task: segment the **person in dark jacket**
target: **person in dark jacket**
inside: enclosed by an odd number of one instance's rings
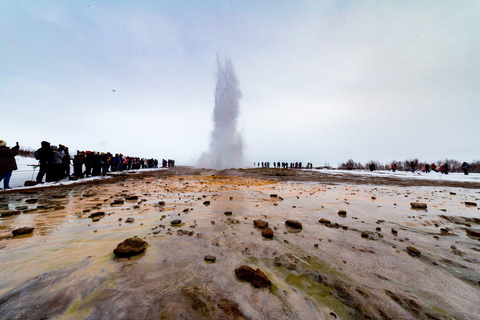
[[[64,175],[65,177],[69,177],[70,175],[70,170],[71,158],[69,153],[69,149],[70,148],[66,147],[64,149],[64,156],[62,160],[64,171]]]
[[[12,171],[17,170],[17,165],[14,157],[19,154],[19,146],[17,141],[15,146],[11,149],[6,146],[6,141],[0,139],[0,183],[3,179],[4,183],[4,190],[11,189],[9,186],[9,182],[12,175]]]
[[[51,167],[49,172],[47,172],[46,181],[49,182],[58,181],[64,178],[63,156],[64,156],[63,148],[58,148],[55,146],[51,146],[52,158]]]
[[[85,162],[86,156],[85,158],[85,153],[82,151],[77,151],[77,156],[76,154],[73,161],[74,169],[74,176],[78,178],[82,178],[84,177],[83,170],[83,165]]]
[[[465,175],[468,175],[469,166],[467,162],[463,162],[462,167],[463,170]]]
[[[50,147],[50,143],[46,141],[42,141],[41,144],[42,147],[35,152],[35,157],[38,161],[39,159],[40,166],[40,170],[38,174],[37,173],[36,182],[38,183],[42,183],[43,178],[51,169],[51,167],[53,155],[52,149]]]

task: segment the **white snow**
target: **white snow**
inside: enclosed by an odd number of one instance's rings
[[[464,172],[460,173],[454,172],[447,175],[432,171],[427,174],[420,171],[413,173],[410,171],[395,171],[397,172],[379,170],[371,172],[366,170],[342,170],[320,169],[313,169],[313,171],[335,175],[356,175],[368,177],[389,177],[407,179],[418,179],[427,180],[446,181],[469,182],[480,182],[480,173],[469,173],[468,175],[464,175]]]
[[[10,188],[24,188],[25,181],[30,180],[36,180],[36,177],[39,171],[39,167],[33,167],[38,165],[38,161],[34,158],[18,156],[15,159],[17,164],[18,170],[13,171],[10,183]],[[81,179],[75,181],[71,181],[67,179],[62,180],[58,182],[45,182],[42,184],[37,185],[34,187],[46,187],[56,185],[67,185],[86,181],[104,179],[109,177],[96,176],[98,177],[92,177]],[[164,170],[167,168],[158,168],[154,169],[148,169],[126,170],[121,173],[134,173],[141,172],[147,170]],[[0,183],[0,190],[3,189],[3,180]],[[109,172],[109,174],[120,174],[120,172]],[[73,166],[71,166],[71,173],[73,173]],[[45,181],[45,176],[42,180]]]

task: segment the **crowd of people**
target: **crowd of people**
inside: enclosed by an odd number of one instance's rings
[[[303,169],[302,164],[302,162],[289,163],[287,162],[273,162],[273,166],[274,168],[278,168],[289,169],[287,168],[294,169]],[[270,168],[270,162],[254,162],[254,167]],[[306,163],[308,164],[304,167],[307,169],[313,169],[313,164],[311,163]]]
[[[70,177],[70,166],[73,159],[73,172],[72,177],[79,178],[98,176],[105,176],[108,172],[152,168],[158,168],[159,164],[158,160],[153,158],[148,159],[138,157],[124,156],[122,153],[113,155],[109,152],[85,151],[77,151],[76,155],[72,157],[69,152],[68,148],[63,145],[53,146],[47,141],[42,141],[41,146],[35,153],[35,158],[39,160],[40,170],[36,179],[36,183],[42,183],[44,175],[46,178],[46,182],[58,181],[66,177]],[[160,167],[169,168],[174,167],[174,160],[168,160],[163,159]]]
[[[60,143],[58,147],[46,141],[41,141],[41,147],[34,154],[39,163],[39,171],[36,177],[36,183],[43,183],[44,177],[46,182],[53,182],[68,178],[73,180],[86,177],[99,176],[105,176],[109,171],[113,172],[118,171],[140,169],[155,168],[159,168],[159,160],[152,158],[148,159],[144,158],[125,156],[122,153],[113,155],[109,152],[83,151],[77,151],[76,155],[72,157],[68,148]],[[4,181],[4,190],[10,189],[9,183],[13,171],[18,169],[15,158],[19,153],[19,147],[18,143],[12,148],[8,148],[6,141],[0,139],[0,181]],[[175,161],[170,159],[168,160],[163,159],[160,165],[164,168],[171,168],[175,166]],[[73,164],[73,173],[71,173],[71,164]]]
[[[434,163],[430,164],[429,163],[421,164],[420,166],[420,170],[424,173],[428,174],[432,171],[437,172],[448,175],[449,171],[449,164],[446,162],[439,167]],[[464,173],[464,175],[468,175],[469,166],[467,162],[463,162],[461,167]],[[413,162],[409,164],[410,170],[411,170],[413,174],[417,168],[417,164]],[[391,169],[394,173],[397,169],[396,163],[392,163],[391,165]],[[370,171],[376,170],[373,164],[369,167]]]

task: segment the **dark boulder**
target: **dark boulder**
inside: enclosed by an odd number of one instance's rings
[[[427,209],[427,204],[423,203],[419,203],[415,202],[414,203],[410,203],[412,209],[423,209],[421,210]]]
[[[216,257],[211,255],[206,255],[204,258],[205,261],[210,262],[216,262]]]
[[[125,200],[130,201],[138,200],[138,196],[134,195],[130,195],[132,196],[127,196],[126,195]]]
[[[232,215],[232,211],[226,211],[223,213],[227,216],[231,216]]]
[[[12,215],[16,215],[21,213],[21,211],[15,210],[11,210],[7,211],[1,212],[0,216],[3,217],[11,216]]]
[[[412,246],[409,246],[406,248],[408,253],[413,256],[417,256],[421,254],[421,252],[416,248]]]
[[[299,221],[295,220],[287,220],[286,219],[285,224],[288,226],[295,229],[302,229],[303,227],[301,223]]]
[[[122,199],[117,199],[115,200],[111,203],[109,204],[112,206],[118,205],[122,205],[124,204],[124,200]]]
[[[263,229],[262,234],[263,237],[271,239],[272,237],[273,239],[274,234],[272,229],[267,227]]]
[[[100,211],[98,212],[97,212],[90,214],[89,218],[100,217],[105,215],[105,212]]]
[[[239,280],[243,280],[249,282],[251,282],[253,278],[255,271],[254,269],[248,266],[244,265],[243,265],[236,269],[235,268],[235,273],[237,277]]]
[[[264,272],[257,268],[254,273],[253,276],[251,283],[253,286],[258,288],[263,287],[269,287],[271,286],[271,282],[265,274]]]
[[[19,228],[12,231],[12,234],[15,236],[17,236],[31,233],[36,228],[30,227],[21,227],[23,228]]]
[[[268,226],[268,222],[261,220],[253,220],[255,227],[260,228],[262,229],[267,227]]]
[[[117,246],[117,248],[112,252],[118,257],[128,257],[140,254],[140,253],[144,252],[148,244],[147,242],[137,237],[133,237],[125,240]]]
[[[342,217],[346,217],[347,216],[347,212],[344,210],[339,210],[338,213],[338,215]]]
[[[183,222],[179,219],[176,219],[171,221],[171,225],[178,225],[182,223]]]
[[[323,218],[319,220],[319,223],[327,225],[331,224],[331,221]]]
[[[480,231],[475,230],[471,229],[466,229],[466,231],[467,235],[475,237],[480,237]]]

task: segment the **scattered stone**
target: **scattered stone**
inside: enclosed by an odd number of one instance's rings
[[[277,194],[270,194],[270,197],[276,198],[277,196]]]
[[[374,196],[371,197],[372,200],[376,200],[376,197]]]
[[[135,195],[133,195],[125,197],[125,200],[130,201],[138,200],[139,197]]]
[[[177,231],[177,235],[181,236],[184,235],[191,236],[195,233],[192,231],[187,231],[182,229]]]
[[[117,246],[117,248],[112,252],[118,257],[128,257],[140,254],[140,253],[144,252],[148,244],[147,242],[137,237],[133,237],[125,240]]]
[[[302,229],[303,227],[301,223],[296,220],[286,220],[285,223],[286,225],[295,229]]]
[[[215,221],[212,220],[211,223],[213,225],[215,225]]]
[[[364,232],[362,232],[361,235],[362,238],[368,238],[369,237],[368,233]]]
[[[38,201],[38,199],[34,198],[29,199],[25,200],[25,203],[32,204],[37,203]]]
[[[255,226],[255,227],[263,229],[264,228],[268,227],[268,222],[261,220],[253,220],[253,222]]]
[[[172,227],[174,225],[178,225],[182,223],[183,222],[179,219],[174,219],[176,220],[172,220],[171,223]]]
[[[22,211],[14,210],[11,210],[7,211],[1,212],[0,216],[3,217],[4,217],[20,214],[21,212]]]
[[[159,201],[158,204],[160,206],[164,206],[165,205],[165,201]]]
[[[210,201],[205,201],[202,203],[206,206],[210,205]]]
[[[223,213],[227,216],[231,216],[232,215],[232,211],[226,211]]]
[[[466,229],[466,231],[467,235],[475,237],[480,237],[480,231],[475,230],[471,229]]]
[[[346,217],[347,216],[347,212],[344,210],[339,210],[338,213],[338,215],[342,217]]]
[[[235,268],[235,273],[237,277],[239,280],[243,280],[251,283],[255,270],[249,266],[243,265],[236,269]]]
[[[105,215],[105,212],[100,211],[98,212],[97,212],[90,214],[89,218],[91,218],[103,216]]]
[[[257,268],[255,271],[254,275],[253,273],[253,278],[251,282],[252,285],[257,288],[264,287],[269,287],[271,286],[271,282],[268,278],[264,273],[264,272]]]
[[[319,221],[319,223],[327,225],[330,225],[331,223],[331,221],[327,219],[321,218]]]
[[[109,204],[112,206],[118,205],[122,205],[124,204],[124,200],[122,199],[117,199],[115,200],[111,203]]]
[[[136,220],[132,217],[129,217],[124,221],[127,223],[132,223]]]
[[[441,234],[448,234],[449,232],[450,231],[446,228],[440,228]]]
[[[409,246],[406,248],[409,254],[413,256],[417,256],[421,254],[421,252],[416,248],[412,246]]]
[[[246,281],[251,283],[253,286],[258,288],[263,287],[269,287],[271,286],[271,282],[265,274],[259,269],[254,270],[254,269],[248,266],[244,265],[242,265],[242,266],[236,269],[235,268],[235,273],[238,279]]]
[[[398,231],[396,229],[392,228],[391,231],[392,234],[396,236],[398,235]]]
[[[382,230],[381,227],[377,227],[376,230],[378,232],[380,232]]]
[[[469,202],[465,201],[465,205],[468,206],[475,206],[476,208],[477,204],[478,203],[473,202]]]
[[[24,210],[28,209],[28,206],[18,206],[14,208],[16,209],[15,210],[23,211]]]
[[[206,255],[204,258],[205,261],[213,263],[216,262],[216,257],[211,255]]]
[[[412,209],[423,209],[421,210],[427,209],[427,204],[423,203],[412,202],[414,203],[410,203]]]
[[[30,227],[21,227],[23,228],[19,228],[12,231],[12,234],[15,236],[17,236],[31,233],[36,228]]]
[[[184,213],[188,213],[190,209],[189,208],[185,208],[183,211]]]
[[[267,227],[263,229],[262,234],[263,237],[271,239],[272,237],[273,239],[274,234],[272,229]]]
[[[101,217],[99,216],[94,217],[92,218],[92,222],[96,222],[101,220]]]

